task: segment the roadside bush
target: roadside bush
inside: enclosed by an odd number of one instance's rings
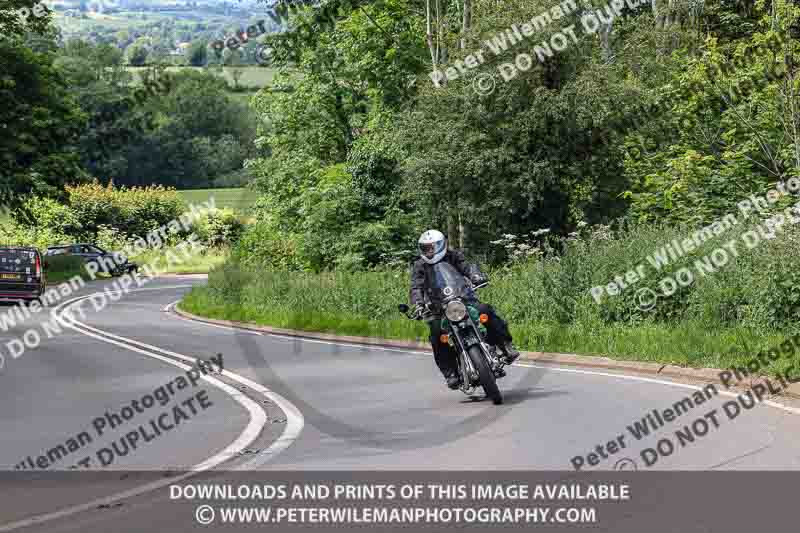
[[[184,203],[174,189],[167,189],[161,186],[115,189],[113,185],[103,186],[97,183],[66,187],[69,202],[62,204],[48,198],[29,197],[15,214],[15,220],[22,228],[33,227],[33,234],[28,230],[22,230],[25,238],[12,241],[20,244],[35,241],[44,246],[66,241],[110,239],[109,231],[116,232],[114,240],[124,240],[130,237],[142,236],[178,217],[184,211]],[[53,235],[60,238],[48,240]]]
[[[20,209],[16,214],[16,218],[26,225],[31,225],[38,229],[46,229],[57,234],[68,235],[82,235],[83,227],[75,213],[70,207],[50,198],[28,197],[23,203]]]
[[[644,225],[584,226],[564,238],[541,230],[525,236],[504,235],[492,244],[505,248],[506,265],[495,267],[484,266],[492,282],[481,296],[498,308],[511,323],[521,325],[521,338],[532,346],[568,327],[588,333],[628,328],[649,332],[661,328],[685,328],[705,340],[687,337],[686,342],[707,342],[717,332],[740,330],[769,336],[797,328],[800,311],[800,275],[795,271],[800,258],[800,227],[785,225],[771,238],[762,237],[758,246],[748,249],[742,236],[748,231],[751,236],[760,222],[756,219],[742,220],[704,241],[691,252],[673,259],[665,249],[662,253],[670,259],[658,269],[648,259],[674,241],[682,242],[699,229],[691,226]],[[235,278],[248,284],[244,292],[255,291],[254,307],[273,300],[293,303],[278,308],[289,314],[293,306],[308,313],[323,312],[330,297],[330,314],[336,305],[369,321],[393,310],[394,300],[405,301],[408,289],[408,264],[397,260],[391,268],[364,270],[365,254],[370,252],[370,236],[385,242],[388,233],[352,230],[344,233],[342,246],[352,234],[362,236],[360,247],[342,248],[343,252],[327,265],[331,271],[314,274],[297,246],[301,236],[273,231],[267,223],[261,223],[248,230],[238,244],[230,265],[237,273]],[[638,293],[646,288],[661,294],[660,281],[684,268],[691,272],[694,280],[668,297],[659,296],[653,308],[643,308]],[[605,285],[644,264],[644,277],[613,296],[604,294],[599,305],[590,294],[592,287]],[[737,254],[718,266],[709,262],[711,252],[735,241]],[[376,289],[390,296],[386,302],[373,302]],[[295,274],[299,282],[288,281],[288,270],[306,270]],[[211,277],[211,288],[222,281],[217,277]],[[698,266],[703,264],[712,271],[704,273]],[[221,302],[226,301],[222,293],[216,293]],[[646,343],[646,335],[635,342]]]
[[[689,237],[696,228],[682,227],[584,227],[564,238],[541,233],[530,237],[500,238],[500,245],[512,244],[509,263],[499,267],[484,267],[491,284],[480,293],[481,300],[493,304],[510,325],[516,341],[522,349],[602,354],[674,364],[723,367],[748,350],[773,345],[788,330],[795,330],[800,310],[800,276],[795,273],[800,239],[800,228],[785,228],[749,251],[740,236],[754,228],[755,219],[738,224],[703,243],[698,249],[656,270],[646,259],[668,243]],[[407,301],[409,282],[408,266],[356,271],[361,257],[341,256],[335,270],[316,273],[299,269],[293,235],[283,235],[283,241],[265,223],[247,232],[238,245],[246,252],[241,262],[232,260],[211,272],[208,287],[194,289],[184,302],[187,310],[203,315],[298,329],[395,338],[414,338],[426,332],[419,325],[398,315],[395,304]],[[642,288],[658,289],[661,278],[684,267],[693,269],[694,282],[667,298],[660,298],[652,310],[641,309],[635,293]],[[607,296],[597,305],[590,293],[591,287],[603,285],[644,263],[646,277],[614,296]],[[700,274],[694,262],[730,240],[738,240],[739,255],[707,276]],[[280,267],[291,264],[294,271]]]
[[[0,225],[0,243],[6,245],[27,246],[31,246],[42,250],[55,243],[67,243],[71,241],[71,237],[51,228],[19,223],[15,221],[8,221]]]
[[[96,237],[93,241],[100,247],[108,251],[120,251],[132,244],[133,239],[128,237],[119,230],[110,226],[100,225],[98,229]]]
[[[222,209],[215,209],[207,211],[195,224],[195,232],[205,245],[212,247],[217,247],[234,244],[241,236],[244,226],[232,209],[228,208]]]
[[[115,189],[112,183],[105,187],[98,183],[67,187],[69,206],[87,236],[95,237],[101,226],[112,227],[129,236],[142,236],[178,217],[184,211],[184,204],[176,190],[157,186],[139,187]]]
[[[287,270],[302,270],[306,266],[298,253],[297,236],[276,230],[269,222],[258,222],[247,227],[235,245],[232,251],[232,262],[250,267]]]

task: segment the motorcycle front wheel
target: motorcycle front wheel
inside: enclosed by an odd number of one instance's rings
[[[473,365],[477,371],[479,376],[480,382],[487,396],[492,400],[495,405],[499,405],[503,403],[503,398],[496,383],[496,379],[488,363],[488,361],[482,350],[480,345],[476,344],[468,350],[468,354]]]

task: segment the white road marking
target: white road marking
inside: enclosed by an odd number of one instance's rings
[[[516,363],[515,366],[552,370],[562,372],[592,375],[638,381],[702,391],[703,387],[697,385],[693,385],[670,381],[623,374],[609,373],[589,370],[571,369],[546,365],[540,365],[521,363]],[[760,403],[794,414],[800,415],[800,409],[770,400],[765,400]],[[737,393],[719,389],[718,393],[730,397],[738,397]]]
[[[173,479],[155,482],[79,506],[73,507],[6,525],[0,527],[0,532],[7,531],[67,516],[105,504],[146,493],[197,474],[199,472],[191,472]],[[282,450],[289,446],[297,437],[303,426],[302,414],[291,403],[260,385],[226,370],[223,375],[241,383],[269,397],[287,413],[287,427],[281,437],[273,446],[278,446]],[[553,365],[541,365],[522,363],[517,363],[512,366],[546,369],[561,372],[590,375],[644,382],[695,390],[703,390],[698,386],[632,375],[560,367]],[[429,352],[420,350],[387,348],[376,346],[344,343],[267,333],[268,336],[290,340],[361,348],[366,347],[377,350],[415,354],[430,356]],[[73,322],[84,328],[137,345],[146,347],[194,363],[195,359],[187,356],[98,330],[71,318]],[[64,324],[72,329],[97,338],[158,359],[162,359],[181,367],[186,366],[154,354],[89,333],[69,324]],[[767,400],[761,403],[795,414],[800,414],[800,410],[771,400]],[[77,300],[89,298],[85,296],[60,304],[64,306],[74,304]],[[179,287],[162,287],[137,290],[158,290]],[[736,397],[735,393],[720,391],[724,396]],[[258,459],[240,467],[244,468],[260,460]],[[194,321],[201,324],[212,325],[206,322]],[[297,433],[293,438],[289,433]],[[248,330],[246,328],[231,328],[236,329]]]
[[[282,435],[266,450],[262,451],[260,455],[264,458],[263,462],[278,454],[292,444],[298,437],[304,426],[304,418],[299,409],[286,399],[263,386],[245,377],[227,370],[223,370],[222,375],[252,389],[266,397],[279,407],[287,416],[286,427]],[[196,358],[168,350],[146,343],[113,334],[87,325],[70,316],[70,320],[82,329],[71,327],[85,334],[113,344],[120,345],[134,351],[141,351],[133,346],[126,346],[116,341],[121,341],[125,343],[158,352],[195,364]],[[80,299],[65,303],[65,309],[79,303]],[[158,355],[150,353],[152,357],[159,359],[165,359]],[[253,461],[238,468],[241,469],[257,461]],[[172,363],[179,365],[176,361],[168,360]]]
[[[376,350],[408,354],[412,353],[424,355],[431,355],[431,353],[423,350],[392,348],[367,344],[358,344],[321,340],[305,337],[277,333],[263,332],[259,332],[248,328],[240,327],[226,326],[183,317],[172,311],[171,316],[198,324],[235,330],[254,333],[259,335],[271,337],[283,340],[294,341],[301,341],[306,343],[310,343],[334,345],[345,347],[362,348],[368,348]],[[179,300],[170,305],[170,306],[181,301]]]
[[[173,478],[156,481],[135,488],[82,504],[25,519],[0,526],[0,532],[9,531],[62,518],[121,500],[137,496],[178,482],[215,467],[245,448],[256,439],[267,422],[267,416],[264,410],[255,402],[227,384],[211,377],[203,376],[202,379],[214,385],[230,395],[247,409],[252,418],[248,425],[235,441],[223,450],[205,461],[192,467],[188,473]],[[281,436],[255,459],[236,468],[240,470],[246,470],[266,462],[291,445],[299,436],[303,428],[304,420],[299,410],[287,400],[259,384],[225,369],[221,375],[246,386],[268,398],[282,409],[286,415],[286,426]],[[53,316],[64,326],[101,341],[116,345],[186,370],[192,367],[166,357],[100,335],[106,335],[125,342],[151,348],[195,364],[197,359],[108,333],[88,326],[76,320],[72,316],[66,317],[58,312],[61,307],[66,311],[92,295],[88,295],[69,300],[56,307],[53,311]],[[137,290],[157,290],[187,286],[141,289]],[[84,328],[100,334],[96,334],[79,328]]]
[[[239,331],[258,336],[264,336],[261,332],[240,328],[236,328],[228,326],[205,322],[202,322],[188,319],[176,313],[172,312],[172,310],[177,303],[182,300],[178,300],[168,304],[162,308],[162,311],[168,313],[175,318],[194,324],[203,324],[208,326],[231,331]]]
[[[619,373],[613,373],[560,367],[553,365],[540,365],[525,363],[515,363],[511,366],[545,369],[559,372],[583,374],[631,380],[651,383],[694,390],[703,390],[700,386]],[[376,350],[420,355],[431,357],[431,352],[422,350],[390,348],[365,344],[354,344],[315,339],[272,333],[264,333],[268,336],[288,340],[299,341],[320,344],[325,344],[359,348],[367,347]],[[765,400],[760,403],[800,416],[800,409],[770,400]],[[738,397],[737,393],[720,390],[720,394],[731,397]],[[192,322],[209,325],[216,325],[196,320]],[[235,328],[241,330],[248,331],[248,328]]]

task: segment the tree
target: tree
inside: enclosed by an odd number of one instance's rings
[[[126,51],[128,62],[131,66],[141,66],[145,65],[148,57],[149,51],[145,45],[138,42],[135,42],[129,46]]]
[[[187,50],[186,54],[188,63],[192,66],[197,67],[201,67],[205,66],[208,60],[208,43],[205,41],[194,41]]]
[[[242,57],[242,51],[239,49],[233,50],[226,48],[223,52],[223,62],[226,71],[230,72],[232,78],[234,82],[234,89],[239,90],[239,81],[244,73],[242,68],[243,64]]]
[[[34,7],[38,5],[40,10],[43,4],[38,0],[4,0],[0,9],[0,38],[4,37],[9,38],[18,37],[23,35],[27,32],[43,34],[51,23],[50,10],[48,10],[46,16],[39,17],[32,14]],[[26,17],[19,16],[19,11],[24,8],[28,10],[29,15]]]
[[[27,194],[55,197],[62,195],[64,184],[81,181],[87,177],[80,165],[78,156],[72,148],[85,124],[85,119],[71,94],[71,89],[53,65],[52,55],[34,53],[17,39],[0,39],[0,87],[0,98],[4,103],[0,108],[0,124],[13,135],[0,136],[0,189],[4,194],[6,202],[17,203]]]

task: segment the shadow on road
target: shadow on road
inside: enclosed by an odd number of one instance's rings
[[[568,392],[553,390],[548,390],[531,387],[530,388],[522,389],[501,390],[504,400],[503,405],[516,405],[530,399],[541,398],[564,395],[568,394]],[[484,396],[475,396],[463,399],[460,403],[465,404],[479,402],[488,402],[490,400]]]

